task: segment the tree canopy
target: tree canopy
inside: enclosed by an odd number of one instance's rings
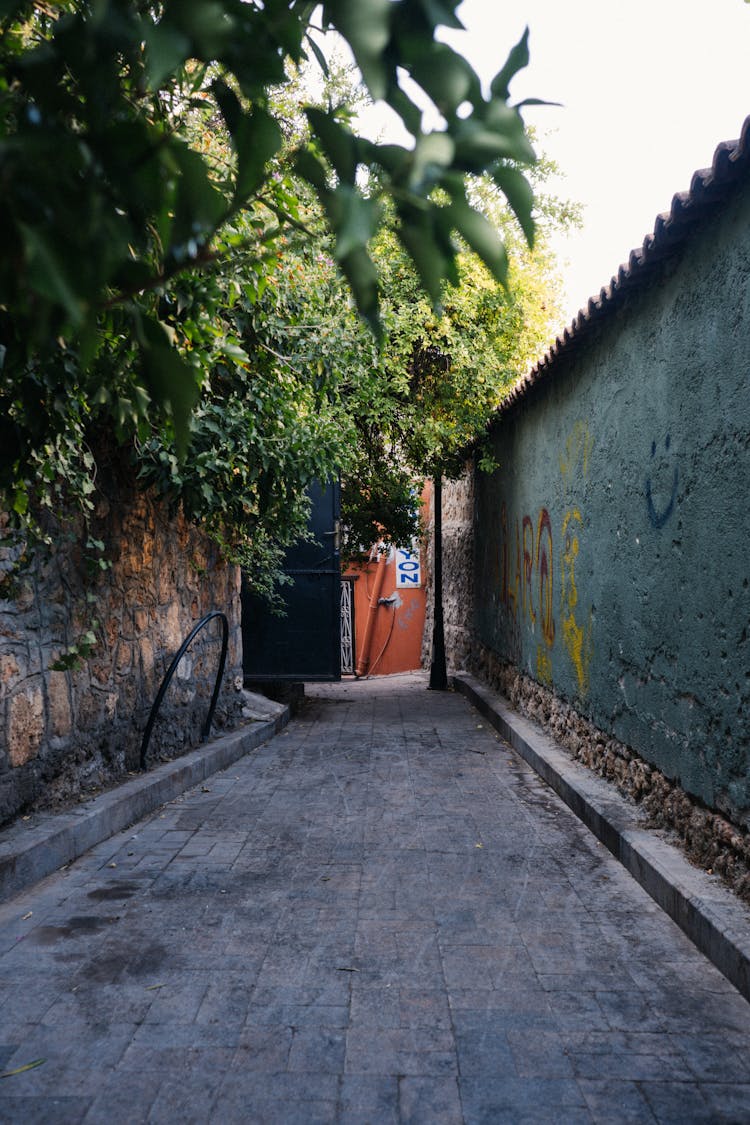
[[[0,286],[3,391],[0,406],[2,483],[14,479],[16,462],[57,431],[58,398],[68,390],[71,363],[83,376],[88,396],[138,420],[148,404],[165,411],[183,448],[188,438],[187,419],[198,398],[202,373],[176,350],[160,318],[159,298],[165,285],[187,271],[251,251],[261,272],[281,228],[300,221],[296,200],[273,167],[284,136],[269,107],[271,91],[288,81],[288,65],[313,55],[326,70],[320,35],[335,29],[349,45],[371,97],[389,102],[413,138],[413,147],[375,143],[355,135],[346,119],[326,107],[308,106],[309,136],[294,155],[295,173],[313,187],[334,236],[334,255],[365,318],[378,327],[378,278],[367,246],[382,217],[382,199],[392,201],[400,237],[430,297],[438,299],[442,281],[458,277],[452,233],[458,230],[498,278],[506,276],[505,254],[496,233],[466,197],[466,175],[488,171],[506,193],[523,226],[531,233],[531,192],[517,165],[535,159],[518,108],[509,106],[508,81],[527,62],[526,38],[513,50],[485,96],[470,64],[435,37],[440,26],[459,27],[454,0],[330,0],[321,7],[299,0],[158,0],[50,0],[44,3],[0,0],[0,202],[5,220]],[[407,74],[444,116],[442,128],[422,131],[423,112],[402,85]],[[134,342],[134,362],[127,375],[108,370],[107,347],[125,336]],[[230,141],[221,159],[203,149],[196,134],[221,122]],[[377,171],[377,190],[361,191],[358,178],[363,169]],[[237,230],[237,216],[255,212],[251,227]]]
[[[513,215],[487,182],[476,181],[472,189],[488,220],[501,232],[511,257],[506,287],[501,287],[471,249],[463,243],[457,254],[458,284],[444,286],[439,306],[433,305],[421,290],[418,278],[393,229],[386,224],[374,241],[373,252],[383,284],[382,315],[385,339],[370,378],[364,377],[348,389],[358,438],[356,471],[344,474],[346,513],[354,542],[366,543],[376,538],[404,543],[415,533],[414,483],[435,476],[453,478],[463,472],[469,452],[478,452],[481,466],[494,468],[486,443],[487,425],[508,387],[540,356],[560,315],[560,289],[549,235],[578,221],[578,208],[548,194],[545,181],[557,169],[541,159],[535,184],[537,236],[533,250],[527,246]]]
[[[485,92],[468,62],[437,38],[441,27],[459,27],[454,0],[340,0],[319,5],[292,0],[50,0],[40,3],[0,0],[0,204],[6,225],[0,259],[0,487],[21,520],[30,500],[53,507],[65,499],[90,510],[96,468],[90,435],[98,425],[112,427],[116,441],[134,448],[140,477],[204,524],[231,557],[256,566],[261,586],[283,547],[304,526],[304,485],[340,465],[360,500],[365,527],[389,511],[392,528],[402,528],[414,473],[447,464],[498,395],[489,349],[512,337],[510,316],[530,316],[531,302],[500,299],[496,283],[509,281],[505,242],[532,238],[534,152],[508,84],[529,59],[524,35]],[[360,137],[326,55],[330,30],[347,42],[368,95],[391,105],[412,138],[402,146]],[[322,95],[301,100],[294,70],[307,60],[321,68]],[[421,101],[430,101],[442,117],[436,126],[425,127]],[[367,515],[368,479],[381,482],[377,508]],[[502,222],[487,204],[490,195],[505,202]],[[487,350],[466,343],[482,326]],[[487,394],[476,394],[481,384],[480,353],[486,366]],[[341,286],[341,273],[348,283],[360,320]],[[452,379],[439,376],[448,356]]]

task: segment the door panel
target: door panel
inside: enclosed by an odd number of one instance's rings
[[[341,678],[340,624],[341,578],[338,532],[340,513],[340,489],[338,480],[322,485],[316,481],[309,489],[312,506],[309,525],[315,541],[297,543],[287,552],[284,569],[293,582],[279,590],[286,607],[286,617],[273,615],[261,601],[248,592],[243,578],[242,603],[243,667],[246,680],[336,681]]]

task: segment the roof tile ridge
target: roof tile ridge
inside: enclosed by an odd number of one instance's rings
[[[560,356],[568,351],[620,297],[623,291],[635,284],[640,276],[649,274],[651,266],[669,255],[677,243],[701,216],[723,197],[725,188],[740,174],[740,165],[750,162],[750,114],[744,120],[739,139],[720,142],[715,149],[711,166],[696,170],[692,175],[689,189],[677,192],[673,196],[669,210],[657,213],[653,231],[645,235],[642,245],[631,250],[626,262],[622,263],[607,285],[591,296],[567,325],[561,329],[542,357],[535,362],[528,372],[518,377],[511,385],[495,413],[500,413],[512,403],[521,398],[541,378],[547,376]]]

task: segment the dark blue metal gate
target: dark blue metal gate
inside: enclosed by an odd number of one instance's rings
[[[340,488],[338,480],[322,485],[316,482],[309,488],[312,505],[310,526],[314,541],[298,543],[287,551],[284,569],[291,579],[291,585],[283,586],[279,592],[285,603],[286,615],[282,617],[271,613],[264,603],[249,593],[243,582],[242,605],[243,665],[245,681],[335,681],[341,678],[340,616],[341,594],[341,572],[339,546],[340,506]]]

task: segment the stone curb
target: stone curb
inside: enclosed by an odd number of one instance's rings
[[[108,791],[63,814],[34,816],[32,824],[18,821],[0,834],[0,902],[8,898],[71,862],[88,850],[134,823],[218,771],[223,770],[282,730],[290,720],[290,708],[278,706],[278,713],[272,718],[243,727],[211,741],[177,759],[165,763]]]
[[[682,852],[645,825],[645,813],[629,802],[610,784],[575,761],[538,725],[512,710],[504,698],[463,671],[452,676],[453,688],[462,693],[598,838],[700,950],[746,999],[750,1000],[750,911],[718,879],[691,865]]]

